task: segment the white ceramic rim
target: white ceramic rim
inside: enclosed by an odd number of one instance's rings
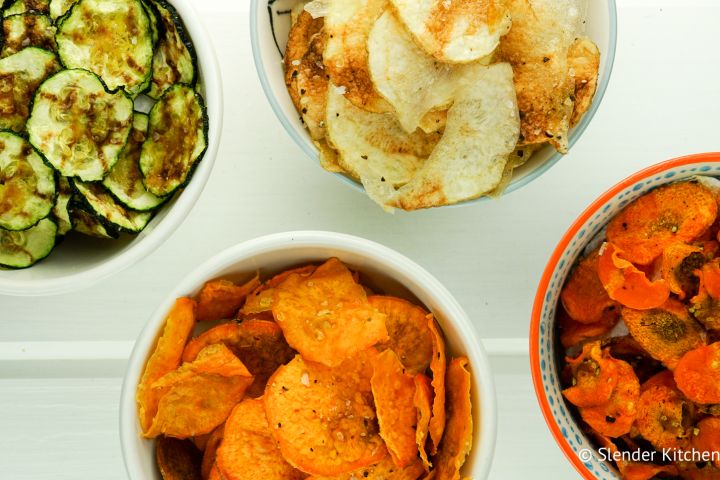
[[[217,155],[223,123],[223,94],[221,72],[219,64],[211,38],[191,0],[168,0],[179,13],[192,39],[202,74],[202,81],[205,91],[204,98],[208,114],[209,129],[208,136],[208,147],[189,184],[176,198],[164,217],[147,236],[121,253],[94,267],[71,275],[45,280],[18,283],[9,278],[0,277],[0,294],[15,296],[33,296],[56,295],[82,289],[92,285],[133,265],[154,251],[171,236],[189,214],[203,191],[210,175]]]
[[[121,446],[126,471],[131,480],[145,480],[141,467],[136,426],[137,416],[135,393],[147,356],[165,319],[167,313],[177,297],[183,296],[199,287],[197,279],[210,277],[237,262],[265,253],[283,250],[290,245],[294,248],[328,248],[377,259],[388,266],[392,270],[415,280],[416,290],[422,290],[444,307],[468,348],[466,355],[470,358],[473,371],[473,376],[480,398],[478,402],[482,407],[479,413],[481,427],[479,444],[472,447],[476,455],[474,466],[476,480],[487,479],[494,455],[497,427],[497,412],[495,388],[487,354],[467,314],[446,288],[428,272],[410,259],[387,247],[365,239],[340,233],[317,231],[300,231],[274,234],[250,240],[229,248],[211,258],[186,276],[169,294],[152,315],[137,340],[129,360],[121,392],[119,415]]]

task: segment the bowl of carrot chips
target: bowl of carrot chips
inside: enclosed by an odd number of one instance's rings
[[[229,479],[395,479],[487,477],[494,450],[496,421],[495,396],[487,359],[469,319],[446,289],[426,271],[398,253],[367,240],[328,232],[292,232],[260,238],[232,247],[206,262],[174,289],[152,317],[135,345],[123,386],[120,417],[122,450],[129,479]]]
[[[720,242],[720,152],[679,158],[650,167],[617,184],[586,209],[561,240],[547,266],[539,286],[533,310],[530,337],[531,365],[536,393],[545,419],[561,449],[583,478],[638,480],[663,479],[720,479]]]

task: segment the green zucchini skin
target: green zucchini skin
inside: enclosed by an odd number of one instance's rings
[[[149,87],[152,76],[152,69],[154,52],[151,21],[141,0],[79,0],[58,22],[58,31],[56,37],[60,59],[64,66],[89,70],[98,75],[111,90],[121,88],[134,98]]]
[[[45,218],[32,228],[18,232],[14,231],[0,230],[0,268],[15,269],[22,269],[30,267],[48,256],[57,244],[57,226],[51,218]]]
[[[93,214],[100,222],[107,227],[111,227],[119,231],[134,234],[138,233],[145,228],[153,216],[153,212],[137,212],[126,208],[122,205],[118,203],[102,184],[98,183],[83,182],[76,180],[71,180],[71,184],[75,192],[82,209]]]
[[[111,226],[104,223],[93,214],[83,210],[81,206],[76,203],[74,198],[70,212],[72,221],[75,231],[84,235],[102,239],[114,240],[119,238],[120,232]]]
[[[70,204],[72,199],[73,193],[71,185],[66,177],[58,176],[57,185],[57,197],[52,210],[52,216],[58,227],[58,236],[63,237],[70,231],[73,229],[73,223],[70,211]]]
[[[129,135],[132,124],[133,101],[123,90],[110,91],[98,76],[86,70],[74,69],[62,71],[45,80],[35,93],[29,118],[26,125],[30,141],[45,157],[51,165],[64,176],[77,177],[85,181],[101,181],[117,161]],[[105,142],[98,145],[98,138],[102,138]]]
[[[49,15],[53,20],[57,20],[64,16],[70,9],[78,0],[50,0],[49,9]]]
[[[47,14],[49,11],[49,0],[6,0],[3,4],[2,8],[3,12],[3,17],[29,12],[32,13]]]
[[[195,169],[204,156],[208,146],[208,120],[207,111],[202,96],[189,85],[176,84],[165,92],[163,96],[153,107],[150,113],[148,136],[142,147],[140,166],[146,190],[158,196],[167,196],[186,186],[192,177]],[[193,107],[197,107],[195,128],[192,133],[197,137],[192,152],[178,151],[177,146],[183,143],[179,140],[188,138],[188,123],[190,115],[186,112],[172,116],[166,107],[177,95],[192,96]],[[163,125],[162,121],[170,121],[169,125]]]
[[[55,41],[55,35],[56,29],[51,20],[47,15],[35,13],[23,13],[4,17],[2,23],[3,27],[4,43],[0,52],[0,59],[14,54],[28,47],[35,47],[55,52],[58,49]]]

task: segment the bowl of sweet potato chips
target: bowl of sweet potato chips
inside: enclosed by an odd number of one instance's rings
[[[614,58],[616,35],[615,0],[491,0],[487,1],[447,0],[251,0],[251,38],[257,72],[273,110],[295,142],[324,168],[364,192],[385,210],[413,210],[466,203],[481,198],[494,197],[521,187],[544,172],[569,151],[590,122],[607,88]]]
[[[542,277],[533,309],[530,340],[532,372],[538,399],[547,423],[564,453],[584,478],[636,480],[665,479],[720,479],[720,215],[720,152],[685,157],[658,164],[629,177],[601,196],[578,218],[559,243]]]
[[[175,288],[151,318],[135,345],[123,386],[120,417],[122,450],[130,479],[224,479],[379,479],[390,480],[486,478],[493,457],[496,423],[495,394],[486,356],[467,315],[443,286],[421,267],[386,247],[359,238],[324,232],[293,232],[259,238],[226,250],[201,266]]]

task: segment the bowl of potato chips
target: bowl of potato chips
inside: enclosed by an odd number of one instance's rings
[[[251,38],[256,67],[264,90],[274,112],[294,141],[324,168],[360,190],[386,210],[412,210],[466,203],[512,191],[537,178],[568,152],[592,120],[607,88],[615,55],[616,11],[614,0],[521,0],[481,2],[430,0],[422,3],[405,0],[336,1],[332,0],[251,0]]]
[[[531,368],[538,400],[547,423],[562,450],[584,479],[720,478],[720,422],[717,417],[720,400],[720,288],[720,224],[718,213],[720,194],[720,153],[707,153],[675,159],[645,169],[620,182],[592,203],[568,230],[553,253],[539,285],[532,316],[530,339]]]
[[[273,235],[246,242],[218,254],[185,278],[167,297],[143,330],[132,353],[123,386],[120,411],[121,446],[130,479],[359,478],[418,479],[430,473],[438,478],[487,478],[493,456],[496,431],[495,394],[487,357],[469,318],[448,291],[430,274],[405,257],[385,247],[360,238],[328,232],[293,232]]]

